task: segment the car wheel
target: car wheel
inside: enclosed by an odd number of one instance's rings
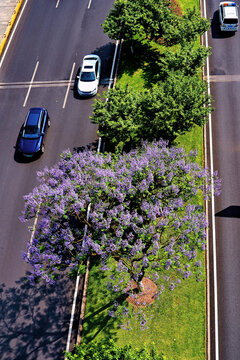
[[[50,118],[48,121],[48,127],[50,127],[51,123]]]
[[[43,154],[45,150],[45,148],[43,144],[41,148],[41,153]]]

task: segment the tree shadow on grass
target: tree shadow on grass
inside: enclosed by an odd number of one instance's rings
[[[65,350],[72,302],[71,295],[73,291],[73,285],[71,281],[65,279],[61,280],[54,286],[43,284],[32,286],[27,282],[25,278],[21,278],[14,287],[8,287],[4,284],[1,284],[0,299],[0,348],[1,360],[37,360],[41,359],[56,360],[63,358],[63,351]]]
[[[91,342],[100,334],[101,337],[107,338],[116,339],[117,330],[121,322],[121,319],[117,317],[110,317],[109,312],[113,307],[116,302],[121,306],[126,300],[127,294],[117,294],[110,291],[106,286],[106,275],[104,271],[100,271],[98,267],[92,267],[90,272],[89,285],[87,295],[88,298],[87,303],[86,316],[84,322],[84,326],[83,337],[86,342]]]
[[[142,69],[142,76],[146,87],[151,88],[159,77],[159,67],[158,62],[161,55],[160,51],[152,48],[151,44],[147,42],[142,42],[138,40],[132,41],[127,41],[123,43],[120,65],[118,75],[119,79],[124,73],[130,76],[132,76],[137,70]]]

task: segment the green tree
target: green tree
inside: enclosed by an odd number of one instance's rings
[[[164,33],[163,38],[166,44],[171,45],[178,43],[182,44],[195,42],[199,36],[209,29],[210,25],[210,21],[206,19],[201,17],[199,12],[196,8],[190,9],[188,8],[185,14],[181,17],[177,16],[173,16],[171,22],[164,22],[163,25]]]
[[[165,81],[161,82],[150,90],[146,90],[141,92],[134,91],[130,91],[128,87],[124,88],[118,87],[103,95],[103,99],[99,97],[94,103],[93,114],[91,118],[93,122],[99,125],[99,135],[104,137],[112,150],[126,150],[140,145],[142,140],[152,141],[156,139],[163,138],[172,142],[178,135],[190,130],[195,125],[203,125],[207,120],[207,116],[212,110],[210,97],[207,94],[207,84],[201,80],[199,76],[186,76],[181,73],[171,73]],[[108,102],[103,101],[108,96]]]
[[[130,345],[122,347],[117,346],[113,341],[109,340],[107,341],[103,341],[99,343],[92,342],[88,344],[83,343],[81,346],[76,346],[73,354],[69,353],[66,353],[66,358],[69,360],[162,360],[167,359],[162,355],[157,353],[154,347],[149,347],[145,346],[140,349],[134,348]]]
[[[191,9],[187,9],[185,14],[181,16],[175,12],[171,0],[137,0],[133,1],[123,0],[116,0],[106,19],[102,25],[105,33],[107,33],[110,38],[117,39],[123,39],[128,40],[133,39],[136,35],[141,38],[145,38],[157,41],[162,38],[169,46],[176,43],[193,42],[200,35],[210,28],[210,22],[204,18],[201,17],[199,12],[196,8]]]
[[[137,0],[133,1],[123,0],[116,0],[106,19],[103,24],[103,29],[105,33],[107,33],[110,38],[117,39],[132,39],[136,34],[142,37],[152,39],[157,39],[163,35],[163,23],[171,21],[173,10],[170,8],[171,0],[163,0],[159,2],[159,0]]]
[[[199,73],[200,69],[204,64],[207,57],[211,54],[211,49],[201,45],[193,47],[191,43],[185,43],[176,50],[168,49],[162,54],[157,61],[158,71],[156,68],[156,63],[155,65],[156,73],[153,77],[153,80],[156,82],[167,78],[171,72],[181,71],[183,75],[191,76],[195,75]],[[151,64],[148,65],[151,66]]]

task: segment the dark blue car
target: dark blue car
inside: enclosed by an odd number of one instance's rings
[[[50,125],[50,121],[48,113],[46,109],[42,108],[30,108],[29,112],[23,125],[20,131],[17,147],[18,152],[25,156],[29,157],[33,156],[38,153],[44,153],[44,143],[46,135],[47,130]]]

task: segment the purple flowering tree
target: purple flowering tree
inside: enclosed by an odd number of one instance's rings
[[[29,195],[25,196],[25,206],[23,214],[23,221],[28,221],[38,215],[38,223],[31,245],[29,242],[24,258],[32,267],[32,273],[29,279],[33,282],[43,279],[53,284],[57,276],[65,276],[80,269],[88,255],[96,257],[102,264],[102,270],[112,270],[111,282],[115,290],[123,290],[133,280],[138,284],[138,290],[143,290],[143,280],[145,276],[154,280],[161,275],[169,278],[169,286],[172,290],[178,281],[193,274],[198,277],[201,264],[196,258],[197,252],[205,247],[207,221],[201,204],[203,198],[207,200],[213,191],[216,195],[220,192],[220,181],[216,173],[211,177],[209,170],[200,168],[195,161],[197,155],[193,153],[188,155],[180,148],[168,147],[166,142],[161,140],[153,143],[144,143],[142,147],[122,155],[100,154],[90,151],[72,154],[68,151],[64,152],[59,163],[51,168],[38,173],[39,184]],[[87,209],[90,203],[92,208],[87,218]],[[87,232],[83,231],[87,224]]]

